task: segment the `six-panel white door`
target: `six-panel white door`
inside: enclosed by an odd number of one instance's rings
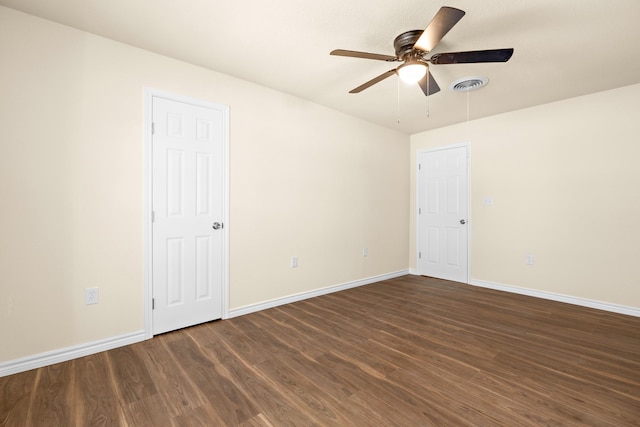
[[[222,314],[223,255],[224,245],[222,228],[214,229],[213,223],[221,223],[223,216],[223,163],[224,113],[215,109],[170,100],[154,96],[152,103],[153,132],[152,137],[152,257],[153,333],[157,334],[208,321],[221,318]]]
[[[418,153],[419,166],[418,191],[418,274],[466,283],[468,279],[468,183],[467,146]]]

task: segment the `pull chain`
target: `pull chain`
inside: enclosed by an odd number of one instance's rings
[[[427,81],[427,118],[431,117],[430,116],[430,86],[429,88],[430,82],[430,71],[428,67],[427,69],[427,77],[426,75]]]
[[[471,138],[470,114],[470,95],[469,90],[466,91],[467,105],[467,109],[466,128],[466,132],[468,135],[467,137],[469,141]]]
[[[468,125],[470,119],[470,115],[469,110],[470,112],[469,101],[469,96],[470,98],[469,90],[467,90],[466,93],[467,97],[466,95],[467,107],[466,112],[467,116],[466,119]]]
[[[397,123],[400,124],[400,79],[398,78],[396,79],[397,83]]]

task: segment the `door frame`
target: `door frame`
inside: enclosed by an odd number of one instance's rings
[[[143,238],[143,268],[144,290],[143,300],[144,310],[144,331],[145,339],[153,338],[153,321],[152,302],[153,294],[152,271],[152,166],[152,117],[153,98],[158,97],[173,101],[213,109],[219,111],[223,114],[223,144],[222,148],[223,154],[222,189],[223,193],[222,222],[224,226],[221,230],[223,234],[222,287],[222,319],[229,319],[229,232],[230,228],[229,211],[229,106],[171,93],[152,88],[144,87],[144,118],[143,122],[144,144],[144,157],[143,173],[144,177]]]
[[[471,199],[471,151],[469,142],[453,144],[425,149],[420,149],[416,151],[416,162],[415,166],[416,176],[416,199],[415,214],[416,220],[415,229],[415,253],[416,271],[417,275],[423,275],[426,273],[421,270],[420,255],[420,249],[419,245],[420,239],[420,228],[421,216],[419,212],[422,197],[422,185],[420,177],[419,165],[421,155],[431,152],[441,151],[450,149],[461,148],[465,148],[467,153],[467,239],[467,271],[465,283],[470,284],[472,259],[471,254],[471,232],[473,224],[472,218]]]

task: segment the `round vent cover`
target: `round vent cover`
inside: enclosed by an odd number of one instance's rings
[[[474,76],[476,77],[467,77],[454,81],[450,86],[451,90],[461,92],[469,91],[478,89],[488,84],[488,78],[484,77]]]

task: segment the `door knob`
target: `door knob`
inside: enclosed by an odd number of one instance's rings
[[[215,230],[221,229],[223,227],[222,223],[218,222],[214,222],[212,225],[212,228]]]
[[[464,225],[465,223],[466,225],[466,221],[463,219],[461,219],[460,222],[460,224]]]

